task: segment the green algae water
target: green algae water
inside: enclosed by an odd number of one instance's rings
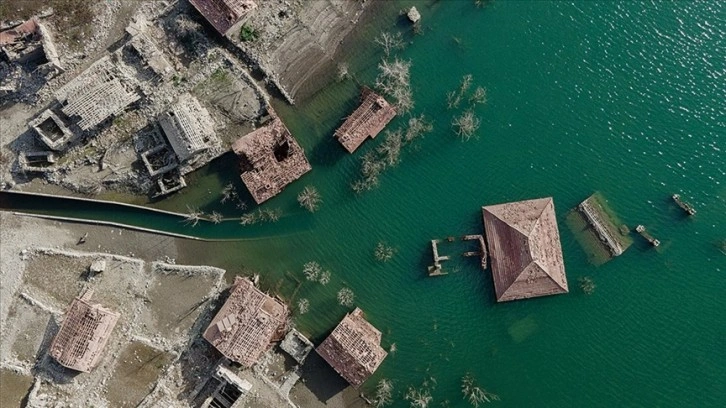
[[[408,386],[428,388],[434,400],[429,406],[465,407],[460,389],[462,376],[471,372],[479,384],[502,399],[491,406],[516,407],[647,407],[722,406],[726,395],[726,256],[716,246],[726,235],[726,2],[526,2],[492,1],[478,9],[472,1],[443,1],[389,4],[344,53],[354,79],[336,83],[296,107],[275,106],[312,161],[313,171],[261,207],[282,209],[283,217],[276,223],[242,227],[235,221],[191,227],[176,219],[108,209],[69,207],[60,212],[142,225],[211,238],[247,238],[244,242],[210,244],[196,255],[199,262],[219,265],[233,272],[255,270],[262,274],[263,285],[280,290],[293,304],[302,297],[310,300],[310,312],[295,319],[299,328],[320,343],[349,309],[338,305],[335,294],[343,287],[351,288],[370,322],[383,332],[383,347],[395,347],[363,390],[370,393],[379,379],[392,379],[397,408],[409,406],[402,398]],[[476,259],[457,256],[470,247],[462,243],[442,243],[440,251],[453,257],[443,265],[450,275],[430,279],[425,272],[431,261],[430,239],[483,232],[480,206],[548,196],[554,197],[570,294],[496,304],[490,271],[482,271]],[[351,156],[331,137],[334,130],[356,106],[359,84],[373,83],[380,54],[371,41],[379,30],[401,31],[409,44],[396,55],[412,61],[411,76],[415,102],[414,114],[424,114],[434,122],[434,130],[402,153],[401,164],[383,174],[379,188],[356,196],[349,185],[359,174],[359,158],[382,141],[370,140]],[[655,250],[637,235],[624,255],[595,267],[564,222],[567,211],[598,190],[627,225],[643,224],[663,243]],[[242,211],[219,203],[219,191],[230,181],[242,192],[233,158],[227,155],[193,176],[187,189],[155,206],[181,211],[189,203],[236,218]],[[483,120],[475,140],[458,142],[449,125],[456,112],[446,109],[446,92],[457,88],[463,74],[473,74],[475,84],[488,88],[488,103],[475,111]],[[321,209],[313,215],[300,209],[295,198],[305,185],[316,185],[324,200]],[[413,35],[397,16],[399,9],[415,3],[422,15],[422,35]],[[327,285],[306,281],[301,270],[307,261],[316,261],[333,274]],[[398,249],[391,262],[376,262],[372,252],[380,240]],[[669,197],[678,192],[699,211],[687,218]],[[589,275],[597,285],[593,294],[584,295],[576,280]],[[396,118],[388,129],[404,125],[405,119]]]

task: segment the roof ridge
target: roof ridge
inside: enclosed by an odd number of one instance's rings
[[[553,277],[548,268],[547,268],[541,264],[539,259],[535,260],[532,261],[537,264],[554,283],[563,290],[568,291],[568,287],[563,287],[561,283],[556,279]]]

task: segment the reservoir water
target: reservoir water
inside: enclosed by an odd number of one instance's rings
[[[295,319],[299,328],[319,343],[349,309],[338,305],[335,293],[348,286],[371,323],[382,331],[384,348],[396,347],[364,389],[370,391],[382,377],[393,381],[397,407],[409,406],[402,398],[408,386],[429,388],[435,406],[448,401],[451,407],[466,406],[460,391],[462,377],[471,372],[480,385],[501,398],[496,407],[722,406],[726,395],[726,256],[717,246],[726,233],[726,2],[600,2],[492,1],[478,9],[472,1],[442,1],[390,4],[359,36],[357,46],[344,53],[354,79],[336,83],[292,108],[279,103],[275,106],[305,150],[314,170],[261,207],[282,209],[278,223],[241,226],[237,221],[189,226],[172,217],[58,203],[32,210],[110,220],[212,238],[245,238],[243,242],[217,243],[198,253],[199,263],[218,265],[233,272],[254,271],[261,273],[263,285],[280,290],[293,303],[308,298],[311,311]],[[457,243],[442,247],[452,255],[447,277],[427,277],[431,239],[482,232],[481,206],[547,196],[554,197],[570,294],[496,304],[490,271],[482,271],[475,259],[456,256],[468,248]],[[424,114],[434,122],[434,130],[402,153],[400,164],[383,174],[378,188],[357,196],[349,186],[359,173],[360,157],[380,144],[382,138],[367,142],[356,154],[348,155],[331,136],[336,127],[356,106],[359,84],[372,84],[382,54],[372,41],[379,30],[402,31],[408,46],[395,55],[412,62],[411,79],[415,103],[413,114]],[[592,265],[565,222],[566,213],[595,191],[601,191],[614,211],[631,227],[642,223],[663,243],[655,250],[639,237],[624,255],[600,266]],[[188,180],[190,188],[154,206],[183,211],[187,204],[238,218],[243,211],[219,202],[221,188],[231,181],[242,192],[233,157],[225,156]],[[483,121],[475,139],[462,143],[451,130],[451,120],[460,110],[447,110],[445,93],[456,88],[465,73],[488,90],[488,102],[474,111]],[[295,198],[305,185],[315,185],[324,199],[320,210],[312,215],[299,208]],[[398,9],[415,3],[423,16],[420,36],[398,21]],[[306,281],[301,270],[307,261],[316,261],[333,274],[327,286]],[[375,260],[372,251],[381,240],[396,248],[394,259],[384,264]],[[699,211],[687,218],[669,197],[678,192]],[[597,284],[593,295],[584,294],[576,282],[587,275]],[[403,125],[406,117],[394,119],[389,130]],[[12,204],[19,209],[36,205],[30,202]]]

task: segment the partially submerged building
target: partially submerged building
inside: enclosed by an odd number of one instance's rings
[[[91,299],[93,292],[89,290],[81,296],[74,299],[66,313],[64,320],[50,347],[50,355],[61,365],[78,371],[89,372],[93,369],[101,358],[103,349],[110,337],[111,333],[119,318],[119,314],[98,304],[92,304]]]
[[[375,138],[392,119],[396,114],[395,110],[385,99],[368,88],[363,87],[361,97],[361,104],[345,121],[336,131],[334,135],[343,146],[349,153],[353,153],[368,137]]]
[[[258,6],[253,0],[189,0],[193,6],[215,29],[220,34],[224,36],[248,13]]]
[[[371,376],[380,365],[387,353],[380,345],[382,336],[380,331],[365,320],[361,309],[357,308],[352,312],[347,314],[333,331],[315,351],[337,372],[353,386],[357,388]]]
[[[291,329],[287,334],[284,339],[280,344],[280,348],[293,358],[297,363],[302,364],[314,347],[313,343],[302,334],[295,329]]]
[[[253,365],[268,348],[271,342],[279,340],[282,336],[289,312],[287,306],[279,300],[266,294],[254,286],[253,282],[246,278],[236,277],[228,299],[213,319],[202,336],[227,358],[247,368]]]
[[[239,158],[240,162],[241,178],[255,200],[259,204],[278,194],[289,184],[312,169],[306,158],[303,150],[280,119],[272,113],[273,119],[270,123],[240,138],[233,144],[232,149]]]
[[[491,262],[496,297],[499,302],[556,294],[567,293],[568,289],[558,229],[555,214],[553,198],[543,198],[502,204],[483,207],[483,217]]]
[[[215,136],[214,123],[208,111],[188,92],[179,97],[178,101],[159,117],[159,123],[170,145],[181,162],[189,160],[200,153],[210,148],[212,140]]]

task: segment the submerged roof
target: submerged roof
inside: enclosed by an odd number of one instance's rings
[[[568,288],[554,208],[553,198],[544,198],[483,207],[483,215],[492,266],[492,271],[497,301],[506,301],[568,292]]]
[[[50,355],[58,361],[61,365],[78,371],[89,372],[97,364],[101,357],[101,353],[111,334],[120,315],[97,304],[89,304],[93,291],[88,291],[82,296],[74,299],[69,308],[62,324],[50,347]]]
[[[280,119],[271,111],[273,119],[270,123],[240,138],[233,143],[232,150],[240,157],[241,178],[255,200],[259,204],[278,194],[289,184],[312,169],[303,150]]]
[[[229,297],[221,309],[213,319],[202,336],[226,357],[246,367],[250,367],[256,362],[272,341],[279,337],[288,315],[288,307],[278,300],[260,291],[249,279],[236,277]]]
[[[347,314],[331,334],[315,351],[325,360],[345,379],[354,387],[358,387],[369,377],[373,374],[387,355],[386,351],[380,346],[381,332],[365,320],[361,309],[357,308],[352,312]]]
[[[190,2],[220,34],[225,35],[233,25],[234,25],[246,14],[257,6],[255,2],[251,0],[190,0]]]
[[[395,110],[385,99],[368,88],[363,87],[361,97],[361,104],[345,121],[336,131],[334,135],[343,146],[349,153],[353,153],[368,137],[375,138],[392,119],[396,114]]]

